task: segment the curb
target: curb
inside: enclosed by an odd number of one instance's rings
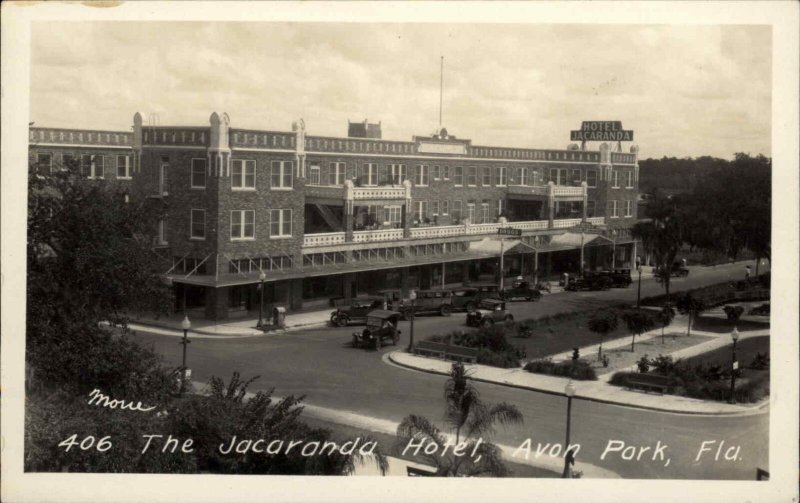
[[[769,399],[765,399],[760,403],[752,406],[749,410],[733,412],[710,412],[688,411],[634,404],[625,402],[621,402],[592,397],[575,395],[574,398],[583,400],[612,405],[666,413],[699,416],[720,416],[731,417],[751,415],[763,413],[762,409],[769,405]],[[501,382],[473,376],[469,377],[476,381],[530,391],[538,392],[561,397],[563,393],[545,389],[505,382]],[[445,376],[449,374],[437,370],[415,367],[395,360],[392,356],[397,350],[385,355],[393,364],[410,370]]]
[[[255,337],[277,335],[277,334],[313,328],[320,328],[326,326],[327,322],[315,322],[306,324],[297,325],[281,329],[266,331],[255,329],[248,331],[222,333],[201,328],[192,328],[188,332],[221,339],[232,338]],[[135,320],[130,324],[141,325],[147,327],[156,328],[162,330],[175,332],[177,334],[181,334],[181,330],[171,326],[162,325],[148,321]]]

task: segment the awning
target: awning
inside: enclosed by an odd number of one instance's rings
[[[592,246],[610,245],[614,242],[610,239],[598,234],[567,232],[567,233],[556,235],[552,237],[549,245],[544,248],[544,251],[550,251],[576,249],[580,249],[581,245],[585,247]]]

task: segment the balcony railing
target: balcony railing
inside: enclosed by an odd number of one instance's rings
[[[353,200],[383,200],[406,199],[406,188],[401,186],[399,187],[376,186],[374,187],[353,187]]]
[[[572,197],[579,196],[583,196],[584,192],[583,187],[558,186],[554,186],[553,189],[554,196],[568,196]]]
[[[449,226],[441,226],[412,228],[411,231],[411,238],[416,239],[435,238],[456,236],[465,234],[465,226],[461,225],[451,225]]]
[[[605,218],[603,217],[589,217],[591,218],[587,218],[587,222],[592,224],[595,225],[604,225],[605,223]]]
[[[568,228],[573,227],[581,223],[582,219],[579,218],[575,219],[562,219],[553,221],[553,228]]]
[[[539,185],[535,186],[509,186],[509,194],[530,195],[548,197],[550,193],[550,186],[546,185]],[[556,185],[552,187],[554,197],[583,197],[584,193],[584,188],[581,186],[560,186]]]
[[[329,233],[308,234],[304,235],[303,246],[306,247],[321,246],[341,244],[345,244],[345,232],[333,232]]]
[[[360,231],[355,231],[353,234],[353,241],[358,243],[365,242],[370,242],[389,241],[401,239],[403,238],[403,228],[398,229],[383,229]]]

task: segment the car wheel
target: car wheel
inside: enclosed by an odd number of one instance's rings
[[[446,304],[445,304],[440,307],[440,315],[443,316],[450,316],[451,312],[451,306]]]
[[[476,306],[474,302],[468,302],[465,307],[467,312],[470,313],[474,312],[476,308]]]
[[[348,321],[347,317],[343,316],[339,316],[336,320],[336,325],[339,327],[343,327],[347,326],[348,322]]]

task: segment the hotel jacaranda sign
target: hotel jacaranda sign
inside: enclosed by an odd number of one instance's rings
[[[576,130],[571,131],[571,141],[633,141],[634,135],[632,130],[624,130],[620,121],[583,121],[580,130]]]

